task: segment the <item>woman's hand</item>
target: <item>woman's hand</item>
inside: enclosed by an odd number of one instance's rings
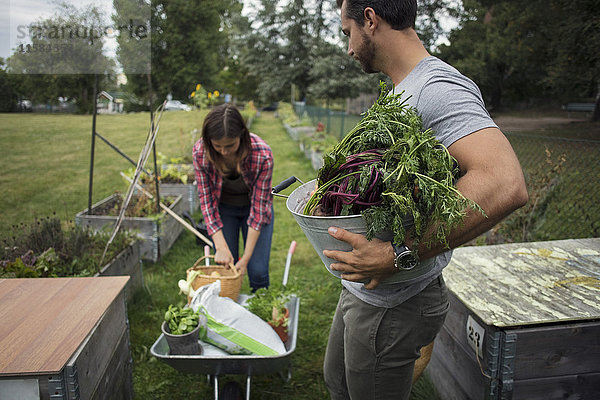
[[[234,259],[231,253],[231,252],[227,246],[223,248],[217,249],[215,253],[214,258],[216,264],[225,265],[233,264],[234,263]]]
[[[216,264],[222,265],[226,265],[233,264],[235,261],[224,237],[222,230],[220,230],[211,235],[215,246],[215,251],[214,260]]]
[[[245,275],[247,271],[248,261],[249,263],[249,258],[242,256],[235,265],[235,268],[243,275]]]

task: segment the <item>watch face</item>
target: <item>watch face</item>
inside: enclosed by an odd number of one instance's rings
[[[414,268],[417,264],[417,261],[410,251],[406,251],[398,255],[396,259],[396,267],[400,269],[406,270],[410,270]]]
[[[416,258],[408,248],[406,245],[395,245],[392,243],[394,249],[395,257],[395,267],[400,270],[410,270],[417,266],[418,262]]]

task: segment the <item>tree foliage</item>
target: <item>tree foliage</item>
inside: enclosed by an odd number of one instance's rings
[[[232,15],[241,13],[241,3],[237,0],[217,0],[213,1],[189,0],[152,0],[150,6],[151,38],[151,84],[154,95],[153,102],[156,100],[163,101],[170,92],[174,98],[187,100],[199,82],[209,91],[217,88],[218,76],[226,64],[227,47],[228,43],[227,19]],[[127,89],[148,105],[149,82],[147,74],[128,73]],[[117,19],[123,9],[120,0],[114,0]]]
[[[600,57],[597,49],[600,42],[600,12],[595,2],[588,0],[573,2],[562,0],[535,0],[524,3],[511,0],[464,0],[458,27],[449,34],[450,45],[440,47],[439,55],[478,83],[489,105],[496,110],[506,105],[526,105],[540,99],[563,102],[591,99],[597,96],[600,79]]]
[[[114,75],[114,62],[103,53],[103,40],[95,29],[106,26],[103,13],[93,5],[79,8],[65,3],[59,3],[54,15],[49,18],[39,20],[28,27],[27,35],[32,42],[18,47],[8,59],[8,73],[17,75],[12,80],[19,96],[24,96],[36,103],[57,104],[59,97],[67,101],[74,100],[79,113],[91,113],[93,106],[94,73],[98,75],[101,82],[109,81]]]

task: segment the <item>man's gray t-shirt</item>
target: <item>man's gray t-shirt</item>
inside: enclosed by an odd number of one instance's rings
[[[408,98],[407,103],[416,108],[422,119],[424,129],[432,129],[436,138],[447,148],[458,139],[485,128],[497,127],[486,110],[480,90],[475,83],[451,66],[431,55],[419,62],[406,78],[394,88],[394,93],[404,92],[402,99]],[[434,267],[424,275],[408,282],[383,284],[372,290],[365,289],[363,284],[342,279],[343,286],[360,299],[369,304],[380,307],[395,307],[420,292],[441,273],[442,269],[449,263],[452,253],[448,251],[437,256]]]

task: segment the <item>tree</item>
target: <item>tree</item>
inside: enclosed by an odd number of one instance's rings
[[[31,44],[20,44],[8,60],[8,72],[21,75],[21,92],[33,101],[56,104],[59,97],[76,102],[78,112],[91,113],[93,106],[93,96],[94,74],[99,75],[101,81],[110,80],[114,72],[114,62],[103,54],[103,40],[101,27],[106,26],[102,12],[94,6],[78,8],[66,3],[61,3],[52,17],[40,20],[28,27],[27,35],[31,40]]]
[[[489,105],[497,109],[506,104],[527,104],[540,98],[558,103],[597,96],[600,77],[600,57],[597,51],[600,40],[600,12],[593,1],[569,2],[565,0],[533,0],[525,4],[514,0],[464,0],[459,27],[451,32],[449,37],[450,45],[440,47],[439,55],[478,83]]]
[[[552,23],[546,27],[552,34],[552,43],[548,60],[548,67],[543,82],[551,88],[552,93],[564,101],[575,99],[594,99],[595,105],[593,116],[594,121],[600,121],[600,51],[600,12],[597,1],[587,0],[576,1],[554,0],[551,4]]]
[[[431,50],[435,48],[438,41],[446,32],[442,22],[445,19],[455,19],[459,17],[459,10],[457,6],[457,2],[450,0],[422,0],[418,2],[417,19],[415,28],[425,47]]]
[[[0,112],[8,112],[13,111],[16,109],[19,98],[19,83],[16,75],[8,74],[5,69],[5,64],[4,59],[0,58],[0,92],[2,95],[0,98]]]
[[[151,32],[151,85],[157,99],[164,99],[169,93],[180,99],[188,99],[198,82],[210,91],[216,88],[217,78],[226,63],[225,57],[227,34],[223,27],[225,16],[233,10],[241,10],[240,2],[236,0],[218,0],[209,2],[197,0],[152,0],[150,8]],[[127,73],[128,82],[127,89],[147,104],[149,83],[147,75],[136,73]],[[121,4],[122,0],[113,0],[117,13],[114,20],[121,21],[126,10]]]
[[[322,41],[320,46],[317,46],[318,50],[314,54],[310,75],[312,82],[308,91],[312,98],[332,100],[337,99],[353,98],[364,92],[374,92],[378,86],[378,80],[383,78],[380,74],[366,75],[356,61],[347,55],[345,50],[338,45]]]

